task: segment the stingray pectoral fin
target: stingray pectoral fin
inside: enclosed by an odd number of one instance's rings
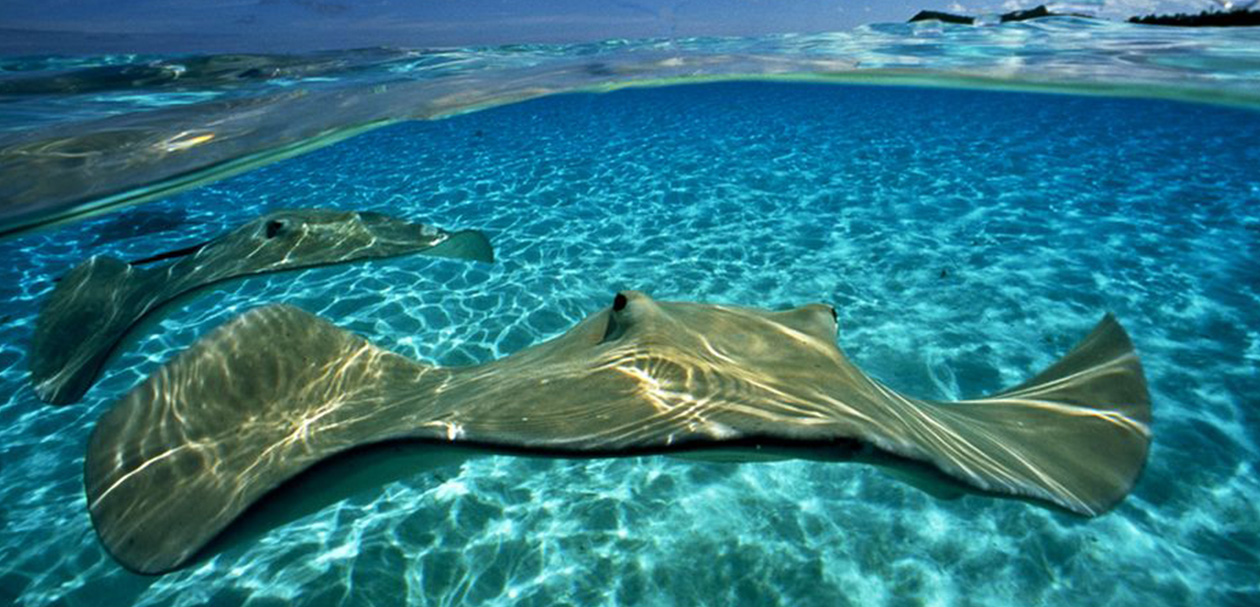
[[[126,262],[111,257],[93,257],[75,267],[62,278],[46,302],[37,320],[30,351],[30,370],[33,387],[40,399],[53,404],[69,404],[79,399],[90,387],[112,351],[117,340],[145,310],[131,304],[137,290],[142,289],[146,271],[133,268]]]
[[[293,307],[272,306],[253,310],[219,327],[151,376],[104,414],[91,435],[85,465],[85,487],[91,519],[104,546],[123,566],[141,573],[161,573],[181,566],[258,499],[321,460],[356,447],[403,437],[424,438],[425,424],[418,431],[409,424],[420,417],[428,421],[424,396],[433,394],[442,371],[376,348],[363,339]],[[415,393],[421,398],[417,404],[399,396]]]
[[[1033,379],[1013,389],[985,398],[948,403],[919,401],[909,410],[903,444],[890,450],[917,459],[926,459],[953,477],[980,489],[1048,501],[1078,514],[1093,516],[1107,511],[1129,493],[1145,465],[1150,439],[1150,413],[1149,396],[1142,369],[1128,336],[1114,317],[1108,315],[1068,354]]]
[[[494,255],[492,246],[489,240],[482,232],[475,230],[465,230],[451,234],[449,238],[437,245],[424,251],[423,254],[433,256],[468,259],[489,263],[494,263]]]

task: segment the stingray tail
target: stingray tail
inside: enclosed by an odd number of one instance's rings
[[[913,405],[906,417],[911,448],[894,450],[918,459],[926,459],[955,478],[985,490],[1046,500],[1081,515],[1094,516],[1109,510],[1130,491],[1144,467],[1150,442],[1150,400],[1143,371],[1127,333],[1110,313],[1071,352],[1032,379],[1012,389],[988,397],[954,402],[902,401]]]

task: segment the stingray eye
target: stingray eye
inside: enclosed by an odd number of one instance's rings
[[[272,220],[267,222],[265,229],[265,236],[267,239],[271,239],[277,236],[282,231],[285,226],[284,222],[280,220]]]
[[[835,307],[833,306],[828,306],[829,308],[834,321],[838,323],[838,314]]]
[[[628,297],[623,293],[618,293],[614,298],[611,309],[613,312],[607,315],[607,323],[601,343],[619,338],[624,332],[626,328],[626,323],[631,320],[625,315],[617,314],[626,308],[628,304]]]

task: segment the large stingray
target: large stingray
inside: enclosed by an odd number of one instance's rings
[[[39,398],[54,404],[71,404],[86,392],[119,342],[144,318],[179,296],[237,277],[414,253],[493,262],[492,248],[485,236],[475,230],[450,233],[431,226],[410,223],[378,213],[319,210],[285,210],[271,213],[208,242],[131,262],[103,256],[92,257],[71,270],[58,283],[37,320],[30,356],[31,378]],[[172,258],[180,259],[163,266],[146,269],[138,266]]]
[[[559,337],[485,365],[452,368],[432,367],[380,349],[361,338],[291,306],[257,308],[223,325],[155,373],[105,414],[91,435],[84,482],[92,520],[105,547],[122,565],[142,573],[158,573],[179,567],[258,499],[315,463],[354,448],[391,441],[413,441],[522,454],[587,457],[679,452],[758,450],[896,465],[922,461],[922,468],[984,492],[1042,501],[1088,517],[1108,510],[1129,492],[1145,463],[1150,438],[1148,394],[1141,367],[1126,333],[1110,314],[1072,352],[1028,382],[994,396],[955,402],[921,400],[901,395],[858,370],[836,346],[836,311],[822,303],[780,312],[727,306],[655,301],[640,292],[622,292],[606,307]]]

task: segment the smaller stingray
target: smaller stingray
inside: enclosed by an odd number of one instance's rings
[[[217,283],[238,277],[416,253],[493,262],[492,246],[482,233],[471,230],[452,233],[427,225],[411,223],[378,213],[325,210],[287,210],[270,213],[208,242],[129,262],[105,256],[92,257],[63,276],[44,306],[37,321],[30,356],[31,380],[40,399],[55,404],[72,404],[88,390],[118,343],[143,319],[176,298]],[[153,269],[139,266],[176,258],[174,262]]]
[[[1091,517],[1110,509],[1129,492],[1145,464],[1150,438],[1150,401],[1141,367],[1127,334],[1110,314],[1072,352],[1031,380],[993,396],[950,403],[905,397],[862,372],[836,346],[836,311],[823,303],[782,311],[657,300],[630,290],[559,337],[490,363],[464,367],[434,367],[379,349],[362,338],[296,308],[275,305],[253,310],[218,328],[164,366],[102,416],[90,438],[85,465],[85,486],[92,522],[105,548],[124,566],[140,573],[160,573],[182,566],[259,499],[323,460],[358,449],[395,442],[526,455],[600,457],[669,453],[714,457],[779,455],[872,463],[956,483],[979,492],[1021,497]]]

